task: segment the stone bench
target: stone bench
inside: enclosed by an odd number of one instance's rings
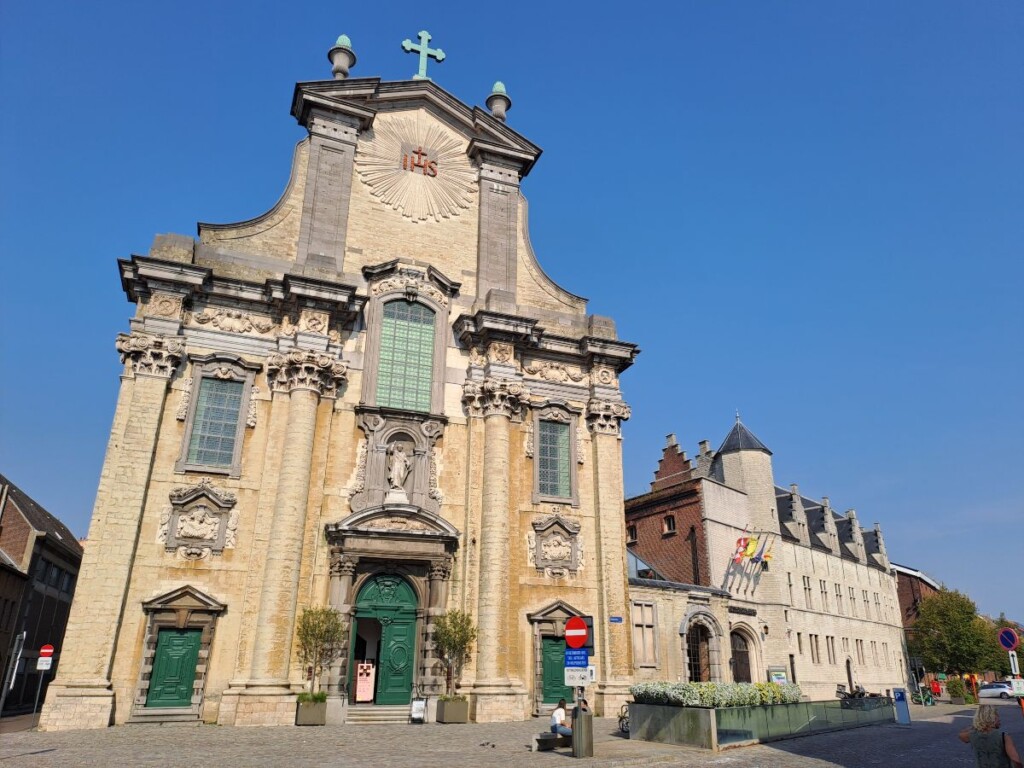
[[[550,732],[543,732],[533,737],[532,752],[553,750],[559,747],[572,747],[572,735],[561,735]]]

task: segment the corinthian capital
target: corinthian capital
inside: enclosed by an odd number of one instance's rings
[[[481,382],[467,381],[464,386],[463,401],[472,415],[502,415],[509,418],[520,413],[524,406],[529,393],[526,387],[519,381],[488,378]]]
[[[185,345],[184,339],[133,332],[129,334],[118,334],[115,344],[122,363],[128,362],[134,375],[150,376],[168,378],[173,374],[184,353]]]
[[[300,349],[296,349],[285,353],[276,353],[269,355],[267,363],[268,381],[273,391],[288,392],[299,389],[313,390],[323,397],[336,397],[338,389],[347,378],[347,365],[332,355],[326,353]]]
[[[621,422],[630,418],[631,414],[631,409],[629,405],[620,401],[598,400],[592,400],[588,403],[587,412],[587,418],[591,431],[597,434],[619,435]]]

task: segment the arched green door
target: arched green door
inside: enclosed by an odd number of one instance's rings
[[[381,624],[381,633],[378,660],[375,703],[382,705],[400,705],[410,703],[415,662],[417,598],[410,584],[400,577],[381,573],[368,581],[360,590],[356,605],[356,621],[373,619]]]

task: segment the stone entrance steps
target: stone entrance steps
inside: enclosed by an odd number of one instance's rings
[[[410,705],[383,706],[379,705],[350,705],[347,710],[346,725],[409,724]]]
[[[136,708],[127,722],[128,724],[195,725],[202,725],[199,714],[190,707],[185,708]]]

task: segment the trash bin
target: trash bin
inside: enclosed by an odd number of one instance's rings
[[[573,711],[572,736],[572,752],[574,758],[593,757],[593,714],[584,702],[583,706],[576,706]]]

